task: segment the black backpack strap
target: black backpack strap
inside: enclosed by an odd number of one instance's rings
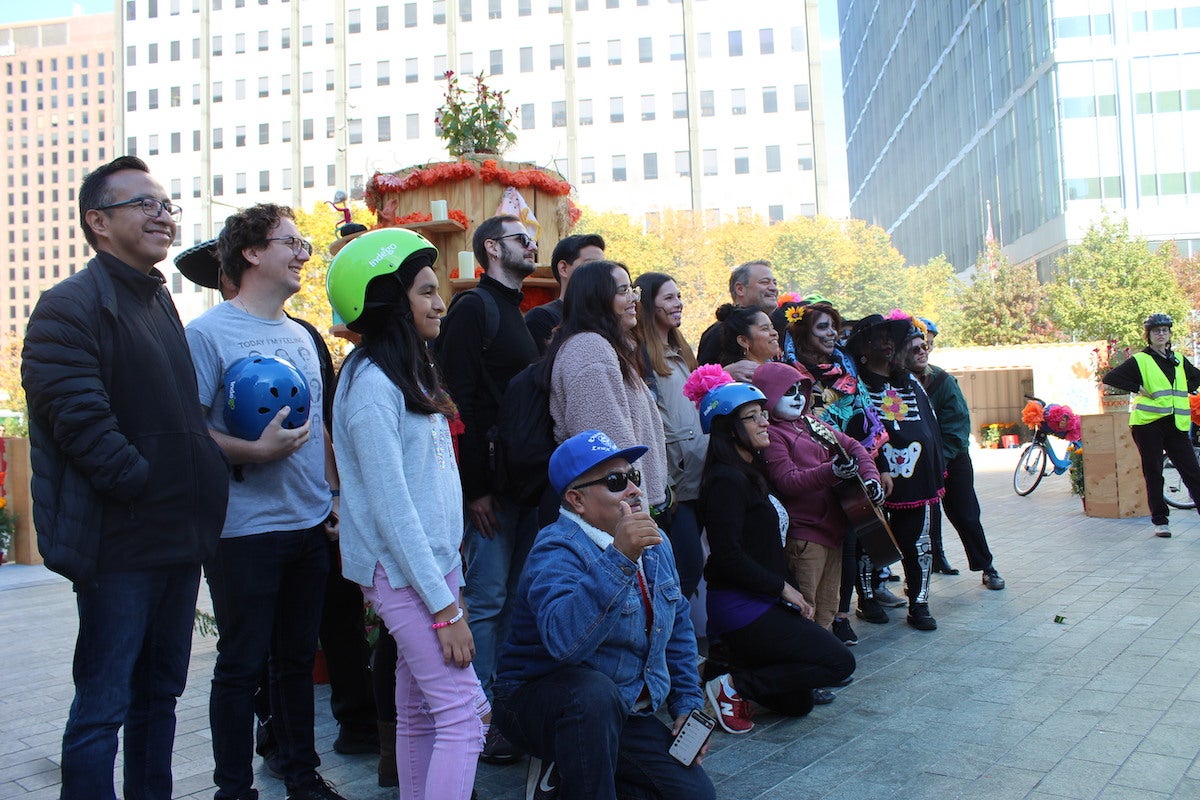
[[[466,295],[473,295],[479,298],[484,308],[484,329],[482,343],[482,350],[486,352],[494,341],[498,333],[500,324],[499,315],[499,308],[495,299],[488,291],[476,287],[456,294],[452,297],[447,313]]]

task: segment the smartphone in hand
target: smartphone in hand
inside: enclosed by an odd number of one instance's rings
[[[715,726],[715,720],[699,709],[694,709],[688,716],[678,734],[673,738],[668,751],[670,756],[685,766],[690,766],[694,761],[700,750],[708,740]]]

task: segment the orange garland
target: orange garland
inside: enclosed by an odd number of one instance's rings
[[[518,188],[532,187],[548,194],[556,196],[567,196],[571,191],[571,184],[547,171],[537,168],[524,168],[514,171],[501,168],[495,159],[486,159],[479,166],[469,161],[445,162],[416,167],[397,173],[377,173],[369,180],[364,193],[364,198],[369,209],[373,212],[377,212],[386,194],[402,193],[420,188],[461,181],[477,176],[485,183],[497,183]],[[573,223],[578,220],[580,213],[569,201],[568,214]]]
[[[432,214],[427,212],[416,211],[401,217],[395,219],[386,227],[401,226],[416,223],[428,222],[432,221]],[[469,227],[469,219],[463,210],[459,209],[452,209],[448,211],[448,218],[456,222],[465,228]]]

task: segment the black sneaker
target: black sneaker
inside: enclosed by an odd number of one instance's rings
[[[915,603],[910,606],[907,618],[908,624],[916,629],[926,631],[937,630],[937,624],[935,620],[931,615],[927,603]]]
[[[831,703],[836,699],[836,695],[832,692],[823,688],[816,688],[812,690],[812,698],[814,705],[827,705]]]
[[[287,793],[287,800],[347,800],[338,793],[330,783],[314,772],[312,779],[294,788],[289,789]]]
[[[519,760],[523,755],[522,751],[504,738],[494,726],[490,726],[479,759],[489,764],[500,765],[512,764]]]
[[[545,761],[531,756],[527,770],[525,793],[525,800],[553,800],[559,797],[560,780],[555,761]]]
[[[987,588],[991,590],[1001,590],[1005,588],[1005,581],[994,568],[990,566],[982,571],[982,584]]]
[[[874,600],[882,606],[893,608],[899,608],[907,605],[907,600],[899,597],[890,591],[885,584],[882,583],[874,588]]]
[[[876,624],[884,624],[889,623],[890,619],[887,613],[879,603],[873,599],[860,598],[856,612],[857,617],[866,622]]]
[[[858,639],[847,618],[835,618],[832,623],[831,628],[832,633],[846,646],[853,646],[858,644]]]

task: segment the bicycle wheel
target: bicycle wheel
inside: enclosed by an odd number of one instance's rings
[[[1178,471],[1168,456],[1164,456],[1163,471],[1164,484],[1163,493],[1163,499],[1169,506],[1179,509],[1195,509],[1195,504]],[[1200,448],[1196,448],[1199,456]]]
[[[1022,453],[1014,471],[1013,480],[1014,491],[1020,496],[1026,496],[1036,489],[1045,473],[1046,464],[1048,459],[1042,444],[1035,442],[1028,445]]]

